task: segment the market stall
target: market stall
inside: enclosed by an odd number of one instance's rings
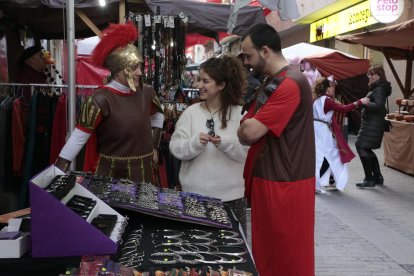
[[[30,216],[31,252],[27,246],[22,249],[23,241],[18,237],[14,240],[17,244],[10,246],[9,251],[13,252],[15,247],[20,248],[16,256],[5,255],[0,260],[3,271],[15,275],[23,275],[29,271],[34,275],[57,275],[56,271],[63,274],[68,266],[79,267],[79,256],[109,255],[113,263],[143,272],[159,271],[169,271],[173,269],[184,269],[226,271],[236,270],[243,271],[243,275],[257,275],[244,233],[229,209],[222,204],[220,200],[204,197],[200,195],[179,192],[142,183],[137,184],[127,180],[118,180],[88,173],[78,172],[67,175],[54,166],[50,166],[31,180],[31,212]],[[93,275],[80,273],[71,275]],[[12,227],[9,220],[8,228]]]

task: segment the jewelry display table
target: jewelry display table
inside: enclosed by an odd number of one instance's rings
[[[258,275],[244,236],[240,231],[240,227],[232,216],[233,229],[223,229],[223,235],[231,236],[233,232],[237,232],[239,238],[243,240],[243,244],[239,244],[231,247],[236,249],[230,263],[212,264],[203,263],[195,264],[174,263],[172,264],[155,264],[149,260],[151,255],[157,251],[155,249],[156,243],[160,243],[159,237],[156,236],[160,229],[170,229],[164,232],[165,236],[173,236],[179,233],[192,231],[200,236],[204,233],[221,231],[218,228],[179,221],[175,221],[122,209],[116,209],[119,213],[129,218],[129,222],[122,238],[123,242],[120,246],[117,253],[111,256],[112,261],[119,262],[123,251],[123,246],[134,231],[137,232],[142,231],[142,235],[138,252],[143,254],[142,262],[140,260],[140,269],[144,271],[155,271],[158,269],[166,270],[174,268],[182,268],[189,267],[201,269],[203,267],[210,267],[217,271],[220,269],[235,269],[248,272],[252,275]],[[36,258],[34,258],[29,254],[17,259],[0,259],[1,275],[9,275],[18,276],[22,275],[41,276],[55,276],[65,272],[66,269],[72,267],[79,267],[81,257]],[[168,244],[168,240],[173,243],[179,238],[166,238],[164,243]],[[193,254],[187,254],[183,257],[190,261]],[[243,263],[236,263],[240,260],[240,256],[244,259]],[[164,258],[158,258],[163,261],[168,254],[162,254]],[[200,241],[208,241],[200,237],[199,237]],[[195,248],[188,247],[189,252]],[[232,244],[238,240],[231,240]],[[198,247],[203,249],[203,244]],[[191,230],[197,229],[197,233]],[[157,259],[156,253],[153,259]],[[153,240],[158,238],[158,242]],[[243,255],[238,254],[243,252]]]

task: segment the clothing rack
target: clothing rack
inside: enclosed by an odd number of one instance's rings
[[[27,84],[19,83],[0,83],[0,86],[22,86],[39,87],[43,87],[62,88],[68,88],[68,85],[64,84],[59,85],[57,84],[41,84],[31,83]],[[94,89],[100,87],[96,85],[77,85],[74,87],[82,89]]]
[[[20,88],[30,89],[30,94],[33,95],[33,94],[38,91],[36,89],[48,88],[55,89],[55,91],[51,91],[50,90],[51,94],[61,95],[62,93],[60,89],[68,89],[68,85],[66,84],[48,84],[28,83],[29,84],[23,83],[0,83],[0,88],[4,87],[10,87],[19,89]],[[95,89],[99,87],[100,86],[94,85],[76,85],[75,88],[81,90],[85,90],[87,89],[92,91]],[[45,91],[40,91],[43,92]]]
[[[68,85],[66,84],[52,84],[34,83],[1,83],[0,81],[0,85],[9,86],[31,86],[48,87],[67,88],[68,88]],[[76,87],[77,88],[85,89],[90,88],[97,88],[100,86],[96,85],[85,85],[77,84]]]

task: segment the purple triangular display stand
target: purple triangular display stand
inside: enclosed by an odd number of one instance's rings
[[[57,199],[35,184],[30,183],[31,220],[32,254],[33,257],[51,257],[112,254],[116,253],[117,248],[116,243],[63,204]]]

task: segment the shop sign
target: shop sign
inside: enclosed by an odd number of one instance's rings
[[[310,25],[310,42],[313,42],[336,36],[336,35],[349,32],[358,29],[374,24],[379,22],[372,16],[370,9],[370,4],[368,0],[334,14],[319,20],[315,22]]]
[[[397,20],[402,14],[404,10],[404,0],[371,0],[370,2],[371,12],[374,18],[378,21],[382,23],[391,23]]]

